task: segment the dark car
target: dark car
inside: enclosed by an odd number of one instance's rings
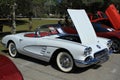
[[[23,77],[21,73],[17,68],[13,62],[7,57],[3,55],[0,54],[0,80],[23,80]]]

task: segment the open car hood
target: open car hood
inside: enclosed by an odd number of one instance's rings
[[[86,45],[90,44],[97,43],[97,38],[95,32],[91,23],[85,11],[86,10],[81,9],[83,10],[68,9],[68,12],[70,16],[77,31],[79,36],[82,43],[82,44]]]
[[[116,8],[114,4],[111,4],[106,10],[105,12],[110,21],[115,29],[118,30],[120,29],[120,14],[119,14],[117,9]]]

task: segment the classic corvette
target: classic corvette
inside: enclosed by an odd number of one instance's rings
[[[67,34],[59,27],[57,28],[50,26],[46,29],[37,28],[35,32],[30,32],[15,34],[5,36],[2,40],[2,44],[7,48],[8,48],[10,56],[14,57],[18,56],[18,53],[21,54],[25,55],[38,59],[48,62],[53,61],[52,63],[57,65],[60,70],[64,72],[70,72],[74,70],[75,66],[78,67],[85,67],[89,66],[93,64],[100,64],[107,61],[109,57],[109,48],[108,48],[111,44],[108,39],[105,39],[96,37],[95,31],[94,30],[91,24],[85,11],[86,10],[80,10],[68,9],[68,12],[73,22],[78,33],[79,34]]]
[[[23,77],[21,73],[17,68],[13,62],[7,57],[5,55],[1,55],[0,53],[0,80],[23,80]]]

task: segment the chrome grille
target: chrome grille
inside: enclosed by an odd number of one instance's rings
[[[99,59],[105,56],[108,56],[108,49],[104,49],[104,50],[98,52],[94,54],[94,57],[97,59]]]

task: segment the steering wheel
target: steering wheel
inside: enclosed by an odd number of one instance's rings
[[[37,28],[35,31],[35,37],[40,37],[40,28]]]

